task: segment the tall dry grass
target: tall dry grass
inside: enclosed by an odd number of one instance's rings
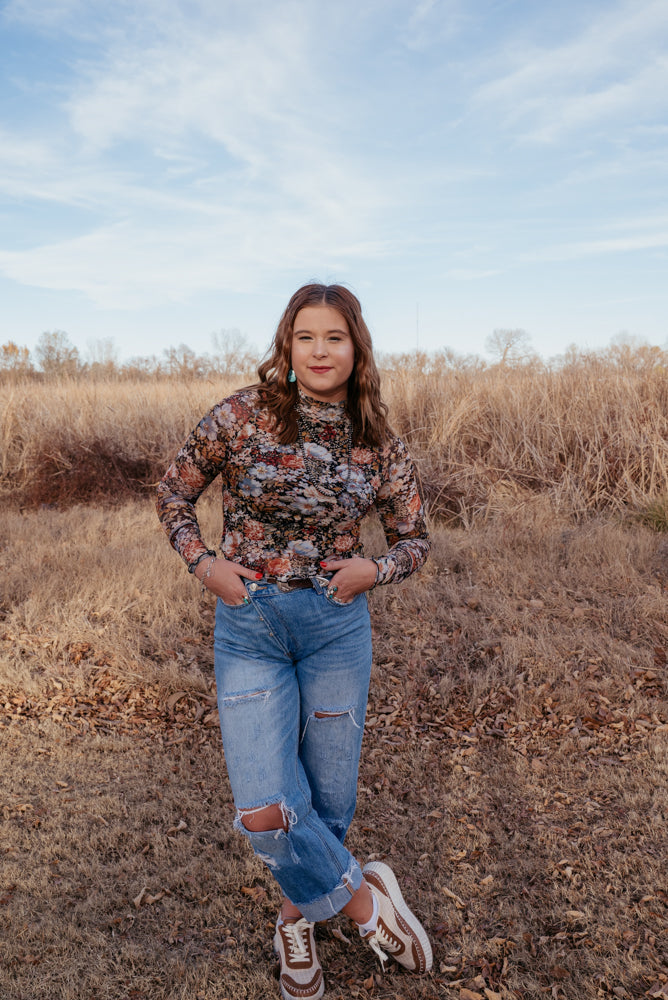
[[[602,510],[644,509],[648,499],[668,494],[668,369],[664,366],[638,367],[595,356],[585,356],[555,369],[538,364],[525,366],[434,370],[432,364],[421,372],[414,367],[392,372],[386,380],[394,423],[418,460],[432,512],[468,521],[472,516],[489,514],[513,500],[518,503],[537,493],[548,496],[560,511],[580,517]]]
[[[597,356],[581,357],[556,369],[537,364],[513,368],[436,366],[432,360],[417,355],[384,374],[384,387],[395,428],[407,441],[419,465],[432,514],[466,524],[512,502],[518,505],[537,493],[549,497],[560,511],[579,518],[597,511],[643,510],[658,501],[658,526],[664,516],[668,485],[668,369],[662,365],[639,366]],[[144,494],[157,479],[193,424],[212,404],[238,386],[233,382],[155,380],[136,382],[88,382],[76,380],[44,384],[29,382],[0,386],[0,494],[7,500],[26,505],[121,497],[129,491]]]
[[[126,382],[88,382],[72,378],[43,384],[27,381],[0,386],[0,492],[5,500],[25,505],[121,499],[132,493],[145,493],[161,474],[180,441],[212,403],[237,387],[223,380],[214,384],[196,379],[186,384],[165,380]]]

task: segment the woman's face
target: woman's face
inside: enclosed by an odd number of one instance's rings
[[[295,317],[292,338],[292,367],[296,375],[298,386],[308,395],[318,400],[328,402],[344,400],[347,395],[347,384],[354,367],[355,357],[354,346],[346,320],[338,311],[325,304],[303,307]]]

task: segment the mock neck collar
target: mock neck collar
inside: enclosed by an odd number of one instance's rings
[[[298,407],[304,414],[308,418],[320,420],[339,420],[346,416],[347,411],[345,399],[338,401],[326,401],[318,400],[308,395],[300,389],[298,389]]]

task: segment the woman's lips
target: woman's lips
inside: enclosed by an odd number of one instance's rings
[[[313,372],[319,374],[325,373],[331,370],[331,367],[325,366],[313,366],[309,369]]]

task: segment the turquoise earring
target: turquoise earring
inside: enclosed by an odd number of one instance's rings
[[[296,375],[293,369],[291,367],[290,369],[287,378],[288,382],[294,383],[297,379]]]

